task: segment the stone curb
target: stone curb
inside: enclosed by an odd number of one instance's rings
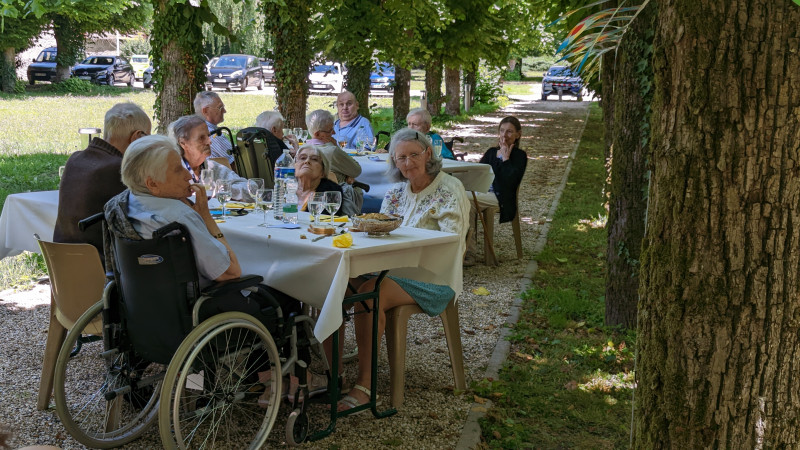
[[[532,282],[533,277],[538,268],[538,262],[532,258],[528,263],[524,274],[519,281],[519,290],[520,294],[514,301],[511,307],[504,327],[500,332],[500,336],[489,360],[484,377],[495,379],[499,378],[499,372],[510,351],[510,343],[507,338],[510,334],[512,328],[518,321],[521,307],[523,303],[521,296],[528,288]],[[455,448],[460,449],[475,449],[481,442],[481,430],[478,421],[485,416],[488,409],[492,406],[491,400],[484,404],[472,403],[461,436]],[[581,140],[578,139],[568,161],[562,181],[558,188],[547,217],[552,219],[557,209],[561,196],[566,185],[577,150]],[[533,256],[538,255],[543,249],[546,244],[551,221],[546,222],[533,247]],[[589,108],[587,108],[583,126],[580,133],[582,138],[588,120]]]

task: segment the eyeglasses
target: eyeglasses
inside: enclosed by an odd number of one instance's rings
[[[417,153],[413,153],[409,154],[406,156],[395,157],[393,158],[396,164],[405,164],[409,161],[414,161],[418,160],[423,153],[428,149],[426,147],[426,149],[422,151]]]
[[[221,111],[225,110],[225,106],[226,105],[222,104],[218,106],[216,105],[209,105],[209,107],[212,107],[217,109],[217,110]]]

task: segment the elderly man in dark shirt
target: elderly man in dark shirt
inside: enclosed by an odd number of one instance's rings
[[[73,153],[67,161],[59,189],[59,205],[53,240],[57,242],[72,243],[89,243],[95,246],[103,257],[102,233],[99,226],[94,226],[85,231],[80,231],[77,224],[80,220],[97,213],[102,212],[105,204],[109,199],[123,191],[125,187],[121,180],[120,170],[123,154],[130,144],[137,139],[151,133],[151,121],[145,112],[138,106],[132,103],[120,103],[113,106],[105,115],[103,138],[94,138],[85,150]]]

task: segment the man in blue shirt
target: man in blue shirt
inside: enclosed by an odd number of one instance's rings
[[[357,149],[359,140],[363,141],[366,145],[371,147],[374,143],[374,134],[369,120],[359,114],[358,113],[359,104],[353,94],[347,90],[338,95],[336,104],[338,113],[338,119],[334,122],[333,135],[342,148]]]

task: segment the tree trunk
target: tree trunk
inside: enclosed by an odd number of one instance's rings
[[[56,67],[56,75],[52,82],[56,83],[70,78],[70,67],[77,63],[84,46],[84,38],[77,23],[65,16],[55,13],[52,17],[54,37],[57,46]]]
[[[205,71],[203,60],[202,18],[198,9],[188,3],[182,4],[165,0],[154,0],[153,31],[151,35],[153,66],[157,68],[154,72],[154,88],[156,92],[155,111],[159,133],[165,133],[169,124],[182,116],[192,114],[192,103],[196,94],[202,89],[205,82]]]
[[[370,120],[369,96],[370,74],[373,67],[373,63],[356,63],[352,62],[348,64],[348,72],[346,82],[346,89],[355,95],[356,100],[359,104],[359,114]]]
[[[285,119],[288,127],[297,127],[306,128],[305,117],[308,95],[308,75],[312,54],[311,45],[308,34],[310,13],[309,3],[302,0],[286,0],[284,7],[274,2],[265,2],[266,26],[273,40],[274,46],[273,50],[276,87],[275,94],[279,109]]]
[[[445,77],[446,95],[447,99],[445,107],[445,113],[454,116],[461,114],[460,103],[460,69],[457,67],[454,68],[450,67],[445,67]]]
[[[15,47],[8,47],[3,50],[3,54],[2,61],[0,61],[0,90],[9,93],[14,92],[16,81],[15,58]]]
[[[426,71],[425,86],[427,93],[427,109],[432,116],[440,115],[441,110],[441,104],[443,100],[441,91],[442,77],[442,61],[441,57],[430,59],[425,65]]]
[[[798,321],[800,317],[800,171],[798,164],[800,128],[800,7],[790,1],[752,0],[664,0],[659,3],[653,62],[655,76],[652,125],[653,172],[647,233],[642,256],[639,344],[635,420],[635,448],[797,448],[800,417],[796,378],[800,364]]]
[[[469,69],[465,72],[464,81],[464,86],[470,86],[470,105],[474,105],[474,95],[477,85],[477,76],[478,70],[476,64],[474,67]]]
[[[405,126],[405,120],[410,110],[410,91],[411,73],[409,69],[399,67],[395,65],[395,83],[393,95],[393,128],[396,130]]]
[[[614,154],[611,162],[609,200],[607,261],[605,307],[605,324],[612,326],[619,325],[631,329],[635,328],[637,311],[641,242],[644,237],[647,202],[647,162],[649,158],[649,106],[652,99],[652,37],[655,26],[656,4],[652,1],[631,25],[617,51],[616,73],[637,75],[620,77],[616,80],[614,100],[613,141]]]

